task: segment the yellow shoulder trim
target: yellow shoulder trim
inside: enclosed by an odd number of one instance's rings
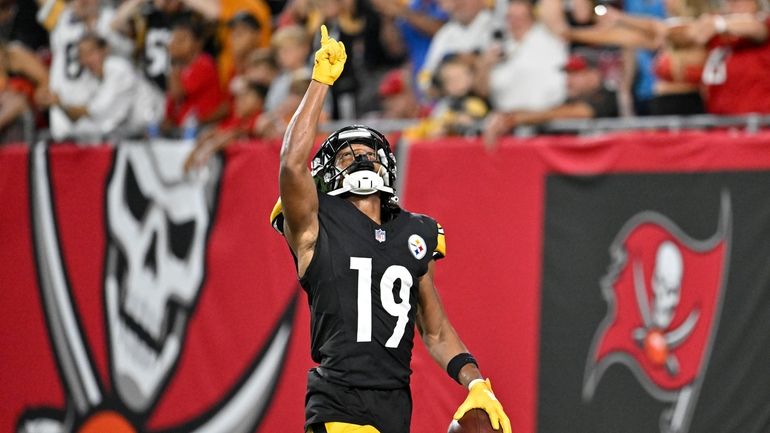
[[[446,243],[445,239],[444,230],[442,226],[437,223],[437,227],[438,231],[437,236],[437,245],[433,255],[436,259],[440,258],[444,258],[446,255]]]
[[[47,7],[47,11],[43,11],[44,17],[40,21],[43,27],[50,32],[54,29],[61,15],[65,8],[66,4],[61,0],[49,0],[49,2],[46,2],[44,9]]]
[[[282,204],[280,196],[274,206],[270,216],[270,223],[276,231],[283,235],[283,225]]]

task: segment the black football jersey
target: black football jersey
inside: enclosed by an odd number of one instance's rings
[[[167,72],[170,67],[170,59],[167,47],[171,34],[171,25],[176,16],[162,12],[152,7],[145,11],[146,28],[144,38],[143,50],[141,54],[141,67],[146,77],[151,81],[160,89],[166,91],[166,80]]]
[[[391,389],[408,386],[420,279],[427,271],[430,260],[443,257],[445,246],[442,228],[431,217],[398,210],[388,222],[378,225],[347,200],[319,193],[319,231],[313,258],[300,282],[308,295],[311,312],[311,348],[313,360],[320,364],[319,372],[330,381],[352,387]]]

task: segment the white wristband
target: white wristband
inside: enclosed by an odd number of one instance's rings
[[[727,24],[726,20],[723,16],[719,15],[715,15],[714,18],[713,25],[714,23],[714,28],[717,34],[724,34],[727,30]]]
[[[473,386],[474,385],[479,382],[484,382],[485,380],[481,378],[479,378],[472,380],[468,385],[468,390],[470,390]]]

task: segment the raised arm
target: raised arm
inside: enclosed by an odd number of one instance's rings
[[[111,29],[124,35],[130,38],[131,34],[130,22],[133,16],[138,12],[140,8],[145,2],[145,0],[126,0],[117,8],[110,24]]]
[[[47,88],[49,81],[49,73],[48,69],[40,60],[36,55],[22,44],[17,42],[10,42],[7,47],[10,66],[11,70],[20,74],[34,82],[36,89],[43,88]]]
[[[705,14],[700,17],[694,25],[690,26],[689,33],[692,39],[697,43],[701,45],[705,45],[714,37],[720,35],[730,37],[745,38],[753,41],[757,43],[764,43],[768,38],[769,34],[767,18],[763,15],[747,14],[740,14],[718,15]]]
[[[606,28],[598,26],[575,28],[570,28],[565,35],[568,40],[593,45],[606,45],[633,48],[640,48],[654,50],[660,46],[660,41],[646,33],[630,27],[617,26]]]
[[[321,26],[321,48],[315,53],[315,64],[313,70],[313,78],[299,106],[291,119],[284,137],[280,158],[279,185],[284,217],[284,233],[288,244],[298,259],[298,275],[302,276],[311,259],[318,231],[318,202],[316,189],[308,167],[308,161],[315,137],[324,99],[330,87],[342,72],[346,58],[345,48],[343,44],[329,37],[326,27]]]
[[[483,409],[489,415],[493,428],[497,431],[501,426],[504,433],[511,433],[510,422],[501,405],[492,392],[489,380],[484,380],[477,365],[472,362],[467,362],[467,349],[460,339],[447,317],[433,282],[434,268],[435,261],[431,261],[427,273],[419,280],[419,302],[416,317],[417,328],[430,354],[440,366],[454,376],[455,370],[460,366],[455,378],[459,382],[465,387],[469,387],[469,395],[454,415],[454,419],[460,419],[469,410],[475,408]]]

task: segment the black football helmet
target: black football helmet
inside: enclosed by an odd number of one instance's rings
[[[396,166],[395,157],[391,150],[389,143],[383,134],[369,127],[360,125],[352,125],[340,129],[332,133],[321,145],[311,163],[311,173],[319,191],[332,195],[347,193],[366,195],[378,192],[385,193],[390,202],[397,203],[394,187],[396,176]],[[363,155],[358,155],[349,166],[341,169],[336,166],[336,156],[342,149],[351,149],[352,144],[363,144],[374,150],[377,159],[373,162]],[[379,163],[379,168],[375,173],[374,162]]]

